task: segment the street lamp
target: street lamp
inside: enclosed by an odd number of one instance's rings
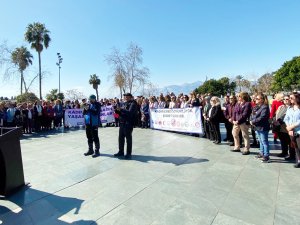
[[[63,59],[60,54],[61,53],[57,53],[58,58],[58,62],[55,64],[58,66],[59,70],[59,93],[61,93],[60,90],[60,72],[61,66],[60,66],[63,60]]]

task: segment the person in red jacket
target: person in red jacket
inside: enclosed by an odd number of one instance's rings
[[[277,93],[276,95],[275,93],[274,100],[272,102],[270,114],[270,118],[273,123],[274,117],[275,119],[277,109],[282,105],[283,105],[283,100],[284,94],[282,93]],[[278,134],[277,133],[273,131],[274,139],[274,143],[277,143]]]

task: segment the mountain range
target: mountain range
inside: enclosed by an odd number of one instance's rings
[[[166,86],[162,88],[160,88],[160,92],[166,94],[164,93],[169,93],[173,92],[176,95],[181,94],[179,93],[188,94],[197,88],[204,83],[200,81],[195,81],[197,82],[190,83],[186,83],[179,85],[172,85]]]

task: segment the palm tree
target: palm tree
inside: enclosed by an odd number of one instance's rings
[[[26,68],[31,64],[32,64],[32,58],[33,58],[32,54],[28,51],[26,47],[22,46],[20,47],[15,49],[11,54],[11,59],[13,63],[17,66],[19,71],[21,74],[21,86],[20,84],[21,96],[23,93],[23,84],[24,82],[25,93],[27,93],[27,89],[26,84],[23,73]]]
[[[41,83],[42,78],[41,71],[41,51],[42,53],[44,47],[48,48],[51,39],[49,35],[50,32],[46,29],[45,25],[37,22],[38,23],[29,24],[27,28],[27,30],[25,34],[25,40],[29,42],[31,44],[31,48],[36,50],[38,52],[39,62],[39,85],[40,99],[42,99],[42,81]]]
[[[101,83],[101,81],[96,74],[92,74],[94,75],[90,75],[89,84],[91,84],[96,91],[97,101],[99,100],[98,91],[98,87]]]

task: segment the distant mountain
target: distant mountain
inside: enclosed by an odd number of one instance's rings
[[[188,94],[197,88],[204,83],[200,81],[197,81],[192,83],[187,83],[180,85],[172,85],[166,86],[160,89],[160,92],[166,94],[166,93],[170,93],[172,92],[176,95],[181,94],[179,93]]]

